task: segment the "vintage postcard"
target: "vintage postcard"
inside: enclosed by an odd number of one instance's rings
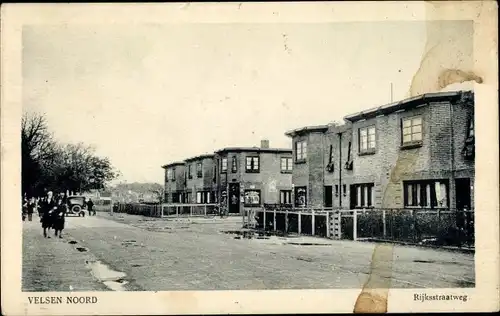
[[[220,314],[499,311],[498,22],[496,1],[371,2],[324,2],[117,4],[5,4],[1,10],[1,247],[2,314],[9,315]]]

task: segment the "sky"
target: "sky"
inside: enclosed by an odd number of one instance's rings
[[[348,114],[391,102],[391,82],[394,101],[407,97],[412,78],[419,68],[429,38],[426,24],[421,22],[392,22],[266,24],[172,24],[86,25],[24,26],[23,31],[23,111],[44,113],[55,136],[60,142],[82,142],[95,146],[98,155],[107,156],[122,175],[120,181],[163,183],[164,174],[161,165],[231,146],[258,146],[261,139],[269,139],[271,147],[291,147],[291,140],[284,135],[286,131],[305,126],[340,121]]]

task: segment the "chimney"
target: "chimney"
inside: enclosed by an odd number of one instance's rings
[[[267,148],[268,150],[269,146],[269,140],[265,139],[263,140],[261,140],[261,148]]]

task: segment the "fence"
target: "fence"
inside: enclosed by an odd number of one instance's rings
[[[312,235],[340,239],[386,241],[419,244],[429,244],[439,246],[451,246],[470,247],[474,245],[474,210],[455,210],[445,209],[441,210],[415,209],[383,209],[345,210],[329,208],[287,208],[272,206],[261,208],[244,208],[244,224],[255,228],[285,233],[295,233],[305,235]]]
[[[215,216],[217,204],[152,204],[130,203],[123,204],[119,203],[113,207],[113,212],[118,213],[125,213],[135,215],[140,215],[152,217],[181,216]]]
[[[96,199],[94,202],[93,200],[94,204],[93,209],[96,211],[111,211],[112,209],[112,201],[110,200],[104,200]]]

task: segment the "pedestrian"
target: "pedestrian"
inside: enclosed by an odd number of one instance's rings
[[[28,221],[32,221],[32,217],[34,212],[37,207],[35,198],[33,197],[31,197],[27,205],[27,209]]]
[[[94,204],[91,198],[89,198],[89,200],[87,202],[87,207],[89,214],[89,216],[96,215],[96,212],[93,208]]]
[[[22,200],[22,220],[25,221],[27,213],[28,203],[28,201],[25,195]]]
[[[42,203],[42,213],[41,222],[43,230],[43,236],[47,238],[51,238],[50,237],[47,233],[47,229],[49,229],[53,227],[53,213],[56,209],[57,207],[56,202],[53,197],[53,192],[49,191],[46,198],[45,199]]]
[[[63,238],[62,237],[62,232],[64,228],[65,224],[65,217],[67,209],[67,205],[63,202],[63,197],[59,198],[56,205],[57,205],[56,209],[53,216],[53,227],[55,231],[55,237]]]

